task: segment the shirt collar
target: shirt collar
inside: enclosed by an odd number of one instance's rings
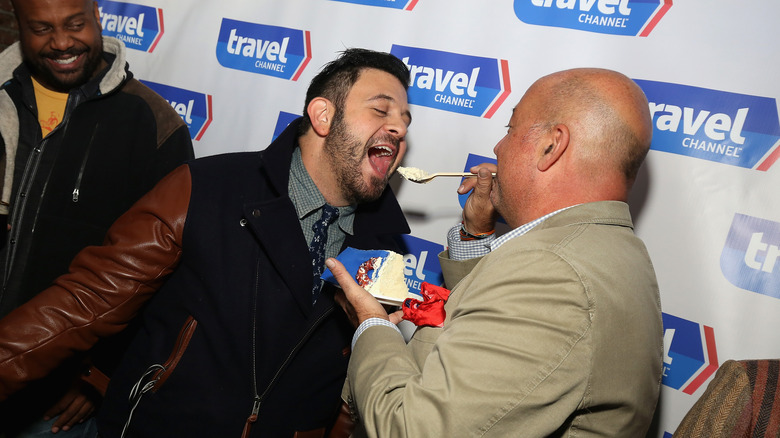
[[[301,153],[300,148],[296,148],[293,153],[290,169],[290,175],[288,187],[288,191],[291,199],[295,207],[298,218],[301,220],[319,209],[327,202],[311,178],[304,166]],[[353,234],[354,213],[357,207],[353,205],[349,205],[344,207],[337,207],[339,212],[338,226],[347,234]]]
[[[508,241],[514,238],[524,235],[537,226],[546,220],[555,215],[574,206],[569,206],[550,213],[518,227],[496,239],[490,243],[490,248],[492,252]]]

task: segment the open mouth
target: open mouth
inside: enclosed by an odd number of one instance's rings
[[[82,58],[83,53],[75,54],[70,53],[66,53],[59,56],[47,56],[46,58],[52,68],[56,71],[63,72],[67,72],[78,69],[81,65],[80,61]]]
[[[385,145],[379,145],[368,148],[368,157],[371,164],[377,173],[383,177],[387,174],[389,169],[395,160],[396,150],[395,148]]]
[[[78,59],[78,56],[73,56],[68,58],[62,59],[53,59],[54,62],[61,65],[66,65],[70,64],[74,62]]]

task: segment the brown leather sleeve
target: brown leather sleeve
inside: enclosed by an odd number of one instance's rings
[[[85,248],[73,260],[69,273],[58,278],[53,286],[43,291],[27,303],[0,320],[0,401],[30,382],[43,377],[75,352],[88,350],[100,338],[115,334],[124,328],[178,264],[181,254],[182,236],[191,193],[191,178],[189,167],[184,165],[169,174],[114,223],[108,231],[104,245]]]

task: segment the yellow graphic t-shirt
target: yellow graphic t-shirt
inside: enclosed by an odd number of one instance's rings
[[[32,77],[35,97],[37,103],[38,117],[42,132],[44,138],[59,124],[63,117],[68,96],[68,93],[61,93],[49,90],[43,86]]]

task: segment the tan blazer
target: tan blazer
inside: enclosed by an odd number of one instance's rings
[[[644,437],[651,421],[659,393],[663,359],[661,309],[655,274],[644,244],[634,234],[627,204],[620,202],[598,202],[577,206],[553,216],[525,235],[511,240],[480,260],[456,262],[441,254],[446,284],[453,287],[443,328],[419,327],[408,344],[390,327],[370,327],[357,341],[349,364],[350,400],[365,429],[356,433],[376,437],[544,437],[548,436],[607,437]]]

